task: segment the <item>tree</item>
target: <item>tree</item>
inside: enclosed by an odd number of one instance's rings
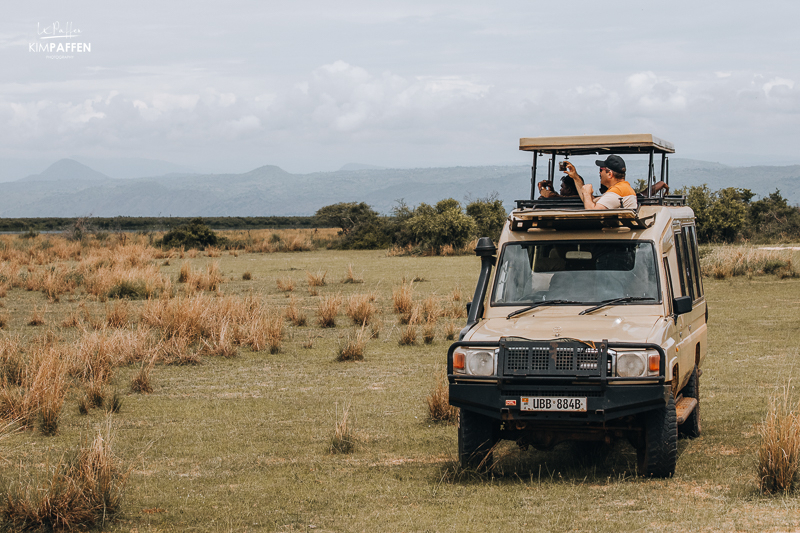
[[[315,213],[319,220],[326,224],[340,228],[340,235],[347,235],[352,229],[360,224],[374,222],[380,215],[364,202],[359,203],[353,202],[343,202],[322,207]]]
[[[427,248],[432,248],[438,250],[444,245],[451,245],[455,248],[463,247],[475,233],[475,220],[463,213],[460,203],[456,200],[449,198],[438,202],[435,207],[424,203],[420,204],[414,211],[412,216],[406,220],[406,224],[417,243]]]
[[[497,242],[506,220],[507,214],[501,200],[497,199],[496,193],[488,197],[475,200],[468,204],[466,208],[466,214],[472,218],[475,222],[476,228],[476,237],[489,237],[495,242]]]
[[[742,189],[730,187],[711,192],[705,184],[699,186],[691,186],[687,189],[681,189],[675,193],[687,195],[687,203],[693,210],[695,214],[698,234],[698,238],[703,242],[716,241],[730,242],[736,239],[745,227],[748,216],[748,203],[754,194],[748,189]]]

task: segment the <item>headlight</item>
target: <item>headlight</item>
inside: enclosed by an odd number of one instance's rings
[[[660,358],[658,352],[654,350],[647,350],[645,351],[617,352],[617,362],[616,360],[617,374],[620,377],[638,377],[659,374],[659,368]]]
[[[463,348],[459,347],[454,351],[453,358],[454,363],[453,365],[455,373],[459,373],[480,376],[490,376],[495,374],[496,360],[498,350],[478,349]]]

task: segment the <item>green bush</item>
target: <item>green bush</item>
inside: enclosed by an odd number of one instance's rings
[[[496,243],[499,238],[507,217],[507,214],[501,200],[497,199],[496,194],[486,198],[474,200],[466,206],[466,214],[475,221],[476,229],[475,237],[490,237]]]
[[[180,226],[166,233],[159,244],[166,247],[175,248],[183,247],[187,249],[192,248],[198,248],[202,249],[208,246],[217,246],[223,243],[224,239],[221,238],[204,223],[203,219],[198,217],[191,220],[186,224]]]
[[[451,245],[455,248],[463,247],[475,235],[476,225],[475,221],[463,212],[459,202],[451,198],[439,201],[435,207],[424,203],[420,204],[414,211],[413,215],[405,223],[413,235],[417,243],[429,249],[439,250],[444,245]]]

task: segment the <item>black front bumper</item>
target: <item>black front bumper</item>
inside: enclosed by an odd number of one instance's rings
[[[593,346],[597,363],[593,370],[581,370],[579,360],[586,361],[586,356],[578,354],[580,346],[588,343],[564,341],[507,341],[503,339],[499,342],[459,342],[452,345],[448,353],[449,399],[451,405],[476,412],[495,419],[550,424],[569,424],[602,423],[652,410],[664,405],[672,388],[665,381],[666,354],[660,346],[648,344],[612,343],[604,341]],[[621,378],[609,375],[608,348],[655,349],[660,355],[659,375],[637,378]],[[481,347],[499,350],[496,376],[479,377],[453,373],[453,352],[458,346]],[[587,412],[522,411],[522,397],[585,397],[587,401]],[[552,361],[536,362],[539,366],[534,369],[520,367],[515,359],[513,365],[509,363],[522,346],[532,350],[550,350]],[[573,349],[576,354],[571,368],[561,354]]]

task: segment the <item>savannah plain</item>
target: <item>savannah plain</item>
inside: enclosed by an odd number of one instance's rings
[[[762,426],[770,399],[785,392],[796,402],[800,371],[800,282],[793,269],[800,259],[798,252],[731,246],[703,248],[704,286],[709,305],[709,348],[701,379],[702,437],[680,441],[676,476],[662,481],[637,477],[635,450],[621,441],[607,458],[584,458],[568,443],[548,453],[521,449],[504,442],[487,473],[460,469],[456,456],[456,427],[452,421],[432,420],[429,399],[439,386],[451,337],[462,326],[480,266],[474,255],[417,257],[377,251],[343,251],[324,249],[333,232],[287,231],[227,235],[247,242],[240,250],[160,250],[147,235],[105,235],[71,243],[60,236],[0,237],[0,362],[2,375],[0,463],[3,526],[10,530],[40,527],[22,516],[48,516],[39,504],[50,496],[51,511],[60,504],[53,491],[86,507],[101,501],[107,511],[87,521],[108,531],[663,531],[783,531],[800,529],[800,505],[794,493],[764,494],[758,488],[757,460]],[[63,474],[76,464],[96,474],[75,477],[104,492],[84,500]],[[94,450],[101,463],[82,462]]]

